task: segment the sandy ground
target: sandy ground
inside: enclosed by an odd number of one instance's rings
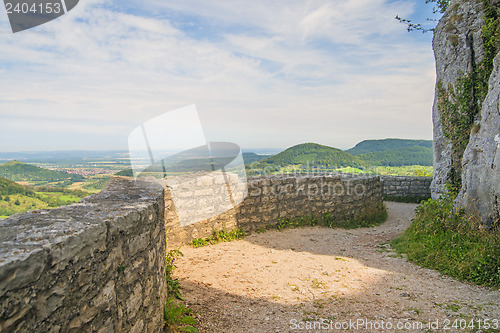
[[[389,213],[388,221],[379,227],[352,230],[313,228],[269,232],[247,236],[242,240],[197,249],[187,246],[182,248],[183,258],[178,259],[175,275],[181,282],[186,303],[193,310],[200,332],[327,332],[341,331],[360,332],[481,332],[500,332],[500,291],[483,288],[460,282],[434,271],[419,267],[396,255],[387,243],[407,228],[411,222],[416,204],[386,202]]]

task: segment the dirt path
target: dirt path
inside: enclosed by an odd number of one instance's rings
[[[248,236],[243,240],[196,249],[186,246],[182,250],[185,256],[177,261],[178,268],[174,274],[181,282],[186,302],[194,311],[201,332],[328,332],[348,330],[352,332],[406,332],[445,331],[447,323],[451,331],[466,332],[479,330],[463,329],[454,329],[453,324],[463,325],[473,319],[477,325],[498,323],[500,331],[500,291],[490,290],[459,282],[431,270],[421,268],[396,255],[387,243],[409,226],[416,205],[386,202],[389,213],[387,222],[375,228],[351,230],[316,228],[305,228],[280,232],[274,231]]]

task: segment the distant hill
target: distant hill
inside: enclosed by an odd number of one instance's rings
[[[398,139],[382,139],[380,140],[365,140],[359,143],[354,147],[345,151],[350,154],[355,155],[378,152],[409,147],[413,146],[417,146],[427,148],[432,151],[433,147],[433,140],[420,140]]]
[[[244,152],[242,154],[244,161],[245,164],[253,163],[253,162],[262,160],[267,158],[271,156],[272,155],[259,155],[255,153],[249,152]]]
[[[114,174],[117,176],[123,176],[132,177],[134,176],[133,171],[131,168],[126,168],[128,169],[124,169]]]
[[[338,168],[349,167],[386,166],[407,166],[411,165],[432,166],[433,162],[433,158],[432,141],[422,140],[387,139],[383,140],[367,140],[359,143],[353,148],[346,151],[313,143],[300,144],[292,147],[274,156],[267,158],[256,163],[247,164],[247,168],[251,174],[257,174],[266,167],[268,171],[277,172],[283,168],[300,165],[302,167],[319,168],[323,170],[329,170]]]
[[[348,167],[361,168],[371,166],[408,166],[413,165],[432,166],[433,158],[432,141],[426,140],[385,139],[381,140],[366,140],[359,143],[353,148],[345,151],[335,148],[314,143],[300,144],[289,148],[273,156],[266,156],[248,152],[242,154],[247,168],[247,174],[251,176],[259,174],[265,169],[271,172],[279,172],[284,168],[290,168],[295,169],[318,168],[325,171]],[[132,169],[125,169],[115,175],[133,176]],[[192,161],[186,159],[183,163]]]
[[[408,166],[412,165],[433,166],[433,150],[422,146],[410,146],[402,148],[392,149],[385,151],[380,151],[355,155],[363,160],[366,164],[374,166]]]
[[[314,143],[307,143],[294,146],[276,155],[260,161],[252,166],[258,167],[273,166],[302,165],[310,164],[308,165],[312,167],[318,166],[330,168],[352,166],[362,166],[363,162],[359,157],[354,156],[339,149],[321,145]]]
[[[60,182],[66,184],[70,184],[70,183],[84,180],[84,176],[73,174],[69,174],[65,172],[44,169],[36,166],[16,161],[11,161],[0,165],[0,177],[3,177],[13,181],[43,182]]]
[[[33,195],[34,191],[31,189],[25,186],[20,185],[16,183],[15,182],[2,177],[0,177],[0,194],[1,196],[17,194],[29,195]]]

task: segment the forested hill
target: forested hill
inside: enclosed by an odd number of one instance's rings
[[[402,148],[392,149],[385,151],[380,151],[356,155],[369,165],[376,166],[408,166],[412,165],[433,166],[433,150],[422,146],[410,146]]]
[[[85,179],[80,175],[74,175],[63,172],[51,170],[44,169],[36,166],[16,161],[11,161],[0,165],[0,177],[3,177],[13,181],[63,181],[67,180],[72,181],[77,181]]]
[[[404,148],[415,146],[426,148],[432,151],[433,147],[433,140],[420,140],[398,139],[383,139],[379,140],[366,140],[362,141],[352,148],[345,151],[353,155],[356,155],[370,153],[386,151],[397,149],[402,149],[398,151],[404,151],[403,147]]]
[[[31,189],[27,187],[18,184],[12,181],[2,177],[0,177],[0,196],[18,194],[29,195],[33,195],[34,191]]]
[[[278,172],[284,168],[290,167],[305,171],[309,168],[328,170],[350,167],[395,166],[409,166],[413,165],[428,166],[433,166],[433,156],[432,141],[426,140],[385,139],[381,140],[366,140],[359,143],[353,148],[346,151],[331,147],[314,143],[304,143],[289,148],[276,155],[261,159],[265,156],[248,153],[243,154],[248,173],[257,174],[265,168],[271,172]],[[133,176],[132,169],[126,169],[115,175]]]
[[[306,165],[307,164],[312,167],[316,166],[329,167],[361,166],[364,164],[359,157],[354,156],[339,149],[321,145],[314,143],[306,143],[291,147],[276,155],[265,159],[251,165],[257,168],[268,166]]]
[[[433,156],[432,141],[420,140],[386,139],[382,140],[369,140],[361,142],[353,148],[346,151],[314,143],[300,144],[289,148],[278,154],[247,166],[251,169],[261,169],[266,167],[271,170],[279,170],[284,167],[300,165],[303,168],[308,166],[312,168],[331,169],[347,167],[393,166],[408,166],[413,165],[432,166],[433,162]]]

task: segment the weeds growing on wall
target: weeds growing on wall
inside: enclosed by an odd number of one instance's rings
[[[428,200],[418,207],[416,216],[411,226],[403,235],[392,241],[391,245],[398,253],[406,253],[409,260],[426,267],[437,270],[445,274],[461,280],[469,281],[479,285],[494,287],[500,287],[500,233],[489,231],[481,225],[478,217],[467,215],[464,211],[454,207],[453,195],[449,195],[439,200]]]
[[[213,230],[212,236],[204,238],[197,238],[192,240],[191,244],[195,247],[201,247],[216,244],[222,242],[226,242],[239,239],[245,236],[245,232],[241,229],[231,231],[227,231],[223,229],[224,230]]]
[[[181,251],[178,249],[176,250],[172,250],[167,253],[166,260],[166,277],[168,294],[167,301],[163,309],[164,321],[164,331],[169,333],[186,332],[197,333],[196,322],[193,316],[190,315],[191,310],[184,305],[178,304],[174,300],[183,300],[182,296],[180,291],[181,287],[178,279],[173,279],[172,274],[175,268],[176,268],[175,263],[176,258],[183,255]]]
[[[462,78],[458,79],[454,84],[449,84],[447,88],[443,85],[442,81],[438,81],[436,86],[437,94],[437,107],[441,117],[443,132],[444,136],[449,140],[452,145],[452,165],[448,176],[448,180],[454,190],[459,191],[461,186],[462,158],[470,138],[470,133],[473,128],[481,109],[482,104],[488,92],[488,82],[493,69],[493,61],[500,48],[499,44],[500,28],[500,10],[491,5],[489,0],[483,0],[485,14],[481,37],[483,41],[484,57],[482,61],[478,64],[473,64],[473,68],[472,72],[464,74]]]
[[[256,230],[257,234],[270,230],[277,230],[281,231],[287,229],[292,229],[309,226],[320,226],[332,228],[342,228],[351,229],[363,227],[371,227],[383,223],[387,217],[387,210],[383,204],[376,204],[365,209],[363,213],[353,218],[349,218],[345,217],[337,219],[333,217],[328,213],[323,214],[319,219],[313,216],[305,216],[293,218],[281,218],[274,224],[271,223]],[[218,230],[214,230],[212,236],[205,238],[201,238],[193,239],[191,243],[194,247],[201,247],[239,239],[245,236],[245,233],[241,228],[233,231]]]

